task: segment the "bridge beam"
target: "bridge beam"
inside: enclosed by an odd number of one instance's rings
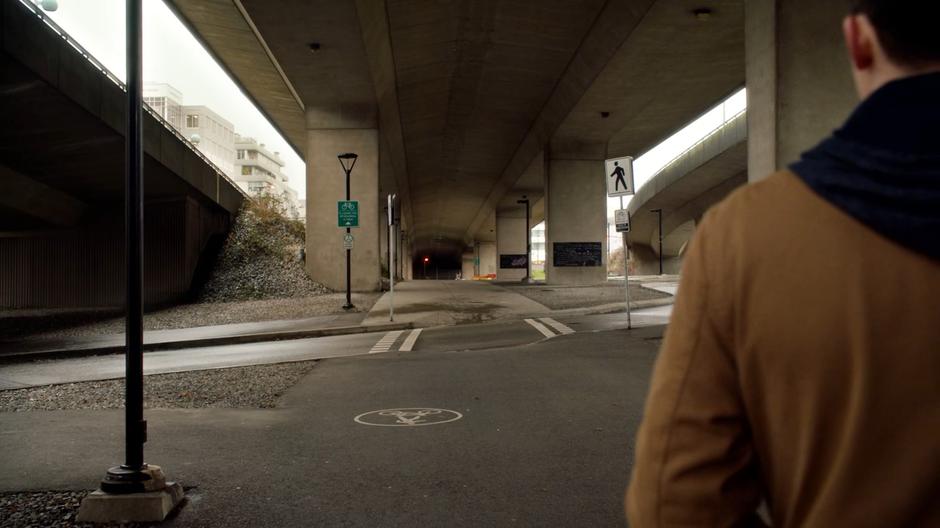
[[[69,227],[77,225],[87,208],[85,203],[71,196],[24,175],[5,166],[0,164],[0,206],[32,218],[41,220],[51,225],[61,227]]]

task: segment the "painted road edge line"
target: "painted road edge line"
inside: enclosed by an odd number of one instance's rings
[[[541,323],[532,319],[525,319],[523,320],[541,333],[547,338],[551,338],[557,336],[554,333]]]
[[[551,318],[540,318],[541,321],[549,325],[557,331],[565,335],[572,334],[576,332],[569,327]]]
[[[399,349],[400,352],[411,352],[419,336],[423,329],[418,328],[412,330],[408,335]]]
[[[370,354],[388,352],[389,350],[397,339],[405,331],[401,330],[391,331],[387,333],[373,346],[369,352]]]

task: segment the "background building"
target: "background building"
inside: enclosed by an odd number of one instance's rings
[[[178,130],[181,130],[182,118],[182,93],[169,84],[163,83],[145,83],[143,90],[143,100],[148,105],[165,120]]]
[[[225,174],[234,179],[236,174],[235,163],[235,138],[234,125],[206,106],[182,106],[182,120],[180,132],[195,145],[208,159],[222,170]]]
[[[284,201],[287,208],[287,215],[293,218],[301,218],[297,192],[288,185],[288,176],[282,173],[284,163],[278,152],[270,152],[263,143],[259,143],[253,138],[236,135],[234,144],[236,149],[235,164],[237,170],[234,179],[238,184],[250,194],[256,194],[268,193],[281,197]]]

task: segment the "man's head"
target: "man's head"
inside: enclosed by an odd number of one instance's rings
[[[844,20],[843,29],[857,87],[860,95],[863,99],[885,84],[895,79],[932,71],[940,71],[940,33],[936,24],[940,19],[940,0],[852,0],[852,13]]]

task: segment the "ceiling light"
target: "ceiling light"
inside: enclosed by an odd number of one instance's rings
[[[318,42],[313,42],[309,44],[309,48],[311,52],[315,52],[314,53],[319,51],[322,45]]]
[[[692,14],[700,21],[708,21],[712,17],[713,13],[712,9],[702,7],[704,8],[698,8],[693,10]]]

